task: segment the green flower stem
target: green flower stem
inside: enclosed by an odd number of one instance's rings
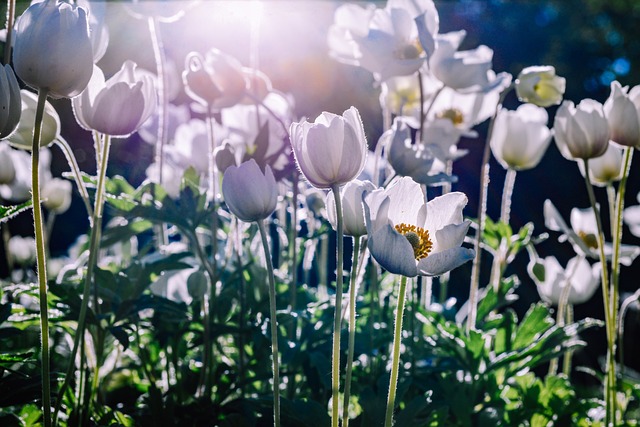
[[[624,372],[624,329],[624,323],[627,310],[630,305],[635,302],[640,302],[640,289],[630,296],[626,298],[621,305],[618,322],[618,349],[620,369],[620,375],[622,376]]]
[[[205,305],[204,309],[208,312],[203,317],[203,321],[207,323],[214,319],[216,309],[218,273],[217,268],[217,263],[218,241],[217,237],[218,229],[218,212],[217,208],[218,186],[218,176],[215,161],[215,151],[217,147],[214,130],[214,122],[211,105],[207,105],[207,109],[208,113],[206,118],[207,130],[207,134],[209,141],[209,189],[208,198],[212,211],[210,226],[211,228],[211,262],[203,256],[203,262],[209,265],[208,270],[210,273],[211,279],[210,296],[204,299]],[[203,340],[204,352],[204,357],[203,373],[205,380],[203,396],[208,399],[210,399],[213,380],[213,369],[209,366],[210,362],[213,358],[213,351],[210,334],[210,324],[204,324],[205,335]]]
[[[78,322],[77,330],[74,336],[73,348],[69,357],[69,362],[63,383],[58,394],[59,398],[56,404],[56,409],[54,415],[54,425],[56,425],[57,417],[63,398],[73,376],[76,356],[81,340],[84,342],[84,334],[86,326],[86,318],[95,268],[97,264],[99,252],[99,246],[101,235],[102,220],[105,196],[105,187],[106,175],[110,146],[110,137],[104,134],[104,139],[99,145],[102,150],[99,157],[101,162],[98,165],[98,178],[94,206],[89,248],[89,257],[87,263],[83,293]],[[94,297],[95,310],[99,309],[98,308],[97,282],[94,286],[96,289]],[[101,139],[97,135],[96,140]]]
[[[43,224],[43,218],[40,195],[39,166],[40,140],[45,105],[48,92],[46,89],[39,89],[38,96],[32,146],[32,197],[34,225],[36,246],[37,271],[39,290],[41,340],[41,365],[42,387],[43,422],[45,427],[51,426],[51,405],[50,374],[49,341],[48,302],[45,238]]]
[[[267,236],[267,232],[263,220],[259,220],[257,223],[259,229],[267,267],[269,284],[270,320],[272,344],[273,372],[274,426],[280,427],[280,392],[278,339],[277,317],[276,306],[276,294],[274,272]]]
[[[474,246],[475,256],[473,260],[471,278],[469,301],[469,311],[466,328],[468,333],[475,327],[476,323],[478,298],[480,275],[481,253],[481,242],[485,224],[485,219],[487,207],[487,195],[490,178],[489,174],[490,170],[490,157],[491,155],[490,142],[494,127],[497,114],[506,96],[514,86],[512,85],[501,93],[501,94],[494,113],[490,122],[482,158],[482,168],[477,217],[478,225],[474,242]]]
[[[9,64],[11,60],[12,41],[13,35],[13,31],[15,20],[15,12],[16,0],[7,0],[7,20],[6,27],[7,31],[4,52],[4,64]]]
[[[349,404],[354,353],[354,349],[356,328],[356,307],[357,289],[358,263],[361,250],[361,236],[353,237],[353,247],[352,266],[349,285],[349,329],[348,348],[346,368],[346,373],[343,406],[343,418],[342,427],[348,427],[349,421]]]
[[[624,199],[626,191],[626,186],[633,155],[634,149],[630,147],[624,147],[625,154],[623,168],[623,174],[618,189],[615,212],[615,226],[612,230],[613,240],[612,275],[610,295],[611,311],[613,320],[618,319],[619,286],[620,264],[620,254],[622,235],[622,227],[624,204]],[[617,339],[614,334],[613,340],[615,344]],[[617,331],[614,327],[614,333]]]
[[[610,228],[612,235],[615,231],[616,225],[616,216],[615,212],[616,200],[616,190],[612,183],[608,183],[606,187],[607,198],[608,202],[609,215],[610,219]]]
[[[298,231],[298,216],[297,216],[299,185],[299,175],[297,170],[293,172],[292,181],[292,201],[290,207],[290,214],[289,241],[289,251],[290,273],[289,294],[290,312],[295,313],[297,306],[297,286],[298,276],[297,271],[298,265],[297,261],[298,257],[298,245],[297,241]],[[296,375],[293,371],[288,379],[287,388],[288,397],[292,400],[295,395],[296,383]],[[297,327],[298,329],[297,317],[293,316],[291,321],[291,325],[289,331],[289,339],[295,342],[297,335]]]
[[[64,154],[74,178],[77,187],[91,221],[93,220],[93,210],[91,206],[88,192],[82,178],[80,169],[77,162],[73,151],[66,140],[60,137],[54,142],[60,147]]]
[[[510,212],[511,208],[512,196],[516,178],[517,173],[513,168],[508,168],[506,173],[503,192],[502,196],[501,207],[501,215],[500,220],[505,223],[509,225],[510,217]]]
[[[395,321],[394,336],[391,372],[384,427],[391,427],[393,423],[393,415],[395,404],[396,392],[399,370],[401,341],[402,335],[402,324],[405,300],[407,279],[404,275],[400,280],[400,286]]]
[[[568,272],[566,280],[565,279],[558,303],[558,307],[556,315],[556,326],[562,327],[566,325],[566,313],[569,308],[568,302],[572,287],[571,279],[575,273],[580,262],[583,262],[581,257],[580,260],[574,264],[572,270]],[[558,358],[555,358],[550,361],[549,371],[549,375],[556,375],[558,367]]]
[[[167,99],[167,89],[168,84],[166,76],[165,67],[166,57],[165,59],[164,49],[159,27],[159,21],[157,17],[149,16],[148,21],[148,25],[151,38],[156,68],[158,77],[157,82],[158,104],[159,108],[157,138],[156,144],[155,161],[158,165],[159,171],[159,183],[162,184],[163,178],[164,156],[164,148],[166,136],[166,125],[168,120]]]
[[[598,238],[598,245],[600,261],[602,266],[602,287],[605,316],[605,327],[607,335],[607,342],[608,346],[606,371],[607,377],[605,389],[606,407],[605,425],[609,426],[614,421],[616,410],[616,375],[615,368],[615,325],[616,319],[614,318],[610,298],[609,279],[607,261],[604,251],[604,244],[605,242],[601,219],[589,173],[588,159],[584,159],[585,180],[590,202],[596,219]]]
[[[569,378],[571,371],[572,360],[573,350],[567,350],[563,357],[563,374]],[[571,324],[573,321],[573,307],[571,304],[567,304],[566,309],[566,317],[565,324]]]
[[[338,185],[334,185],[330,188],[334,195],[337,222],[336,226],[337,230],[336,291],[333,338],[332,361],[332,427],[339,427],[339,393],[340,371],[340,343],[342,304],[343,282],[343,259],[344,253],[343,242],[344,230],[341,194]]]

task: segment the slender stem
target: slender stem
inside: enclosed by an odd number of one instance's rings
[[[506,173],[503,192],[502,196],[501,207],[501,215],[500,220],[506,224],[509,224],[510,218],[510,214],[512,198],[513,191],[517,173],[514,169],[508,168]]]
[[[10,250],[9,249],[9,242],[11,238],[11,234],[7,223],[0,223],[0,230],[2,237],[3,246],[5,254],[6,260],[8,277],[10,277],[13,270],[14,264],[14,260]],[[4,202],[0,196],[0,206]]]
[[[360,253],[361,237],[353,236],[353,247],[352,266],[349,285],[349,330],[348,347],[343,405],[343,418],[342,427],[348,427],[349,421],[349,404],[354,353],[354,349],[356,328],[356,310],[357,288],[357,280],[358,264]]]
[[[32,198],[35,235],[36,244],[37,272],[39,288],[40,319],[41,333],[41,362],[43,421],[45,427],[51,426],[51,405],[50,374],[49,343],[48,303],[47,286],[46,255],[42,210],[40,202],[39,161],[41,131],[45,105],[48,91],[44,89],[39,89],[38,96],[32,146]]]
[[[418,133],[417,140],[419,144],[422,144],[423,142],[425,115],[426,115],[425,108],[425,97],[423,81],[421,72],[417,70],[418,85],[419,89],[420,101],[420,111],[419,109],[420,120]],[[433,102],[429,105],[433,105]]]
[[[633,148],[629,147],[624,148],[625,153],[623,170],[624,170],[618,189],[615,212],[615,226],[612,230],[613,238],[612,277],[610,295],[610,300],[612,317],[615,321],[618,316],[619,286],[620,264],[620,255],[622,235],[622,225],[624,205],[624,199],[626,191],[626,186],[633,155]],[[614,335],[612,339],[615,344],[616,336]]]
[[[151,37],[153,50],[157,73],[157,89],[159,105],[158,124],[155,159],[159,169],[159,183],[162,184],[163,178],[164,156],[164,148],[166,136],[167,112],[167,81],[165,69],[165,63],[166,61],[163,44],[160,32],[158,18],[151,15],[148,19],[148,25]]]
[[[571,271],[567,272],[566,277],[563,283],[563,286],[558,303],[558,308],[556,316],[556,325],[560,327],[565,326],[565,313],[569,306],[568,301],[573,286],[571,281],[582,259],[583,258],[577,259],[575,263],[572,267]],[[549,375],[556,375],[558,367],[558,359],[556,358],[551,360],[549,368]]]
[[[13,33],[13,29],[15,21],[15,12],[16,0],[7,0],[7,18],[6,29],[7,29],[5,45],[4,54],[4,64],[9,64],[11,60],[11,56]]]
[[[335,202],[337,222],[337,235],[336,288],[333,338],[332,361],[332,427],[339,427],[339,394],[340,372],[340,346],[341,320],[343,284],[343,259],[344,253],[343,243],[344,229],[341,196],[338,185],[333,185],[331,189],[333,193]]]
[[[56,144],[60,147],[64,154],[74,178],[77,187],[90,219],[90,226],[92,225],[91,221],[93,220],[93,210],[91,206],[88,192],[82,179],[81,172],[72,149],[71,148],[66,140],[60,137],[56,140]]]
[[[640,302],[640,288],[632,295],[624,300],[621,306],[619,314],[618,325],[618,346],[620,370],[620,375],[622,376],[624,372],[624,346],[623,348],[624,340],[624,323],[627,310],[630,305],[635,302]]]
[[[297,306],[297,286],[298,276],[297,271],[298,265],[297,261],[298,257],[298,245],[297,241],[298,231],[298,217],[297,215],[298,207],[299,175],[297,170],[293,172],[292,181],[292,201],[290,207],[291,211],[290,216],[289,239],[289,249],[290,273],[289,294],[290,312],[295,313]],[[296,386],[296,377],[295,372],[291,372],[287,386],[287,392],[290,399],[294,398]],[[295,342],[297,335],[298,324],[296,316],[292,316],[289,334],[289,338]]]
[[[110,146],[110,137],[104,134],[104,139],[99,146],[101,147],[102,151],[99,156],[100,160],[96,193],[95,197],[89,249],[89,257],[87,263],[83,293],[78,322],[77,330],[74,336],[73,348],[69,357],[69,362],[63,383],[58,394],[61,398],[57,400],[54,416],[54,426],[56,423],[58,413],[62,403],[62,399],[71,380],[75,366],[75,359],[81,340],[84,341],[84,333],[86,325],[86,318],[95,268],[98,260],[104,202],[105,198],[105,187],[106,175]],[[98,297],[96,292],[94,299],[95,309],[98,310]],[[95,285],[97,292],[97,282]]]
[[[480,276],[481,252],[481,240],[484,229],[487,206],[487,195],[490,178],[490,157],[491,153],[490,146],[490,140],[492,135],[495,122],[495,118],[501,106],[504,99],[513,86],[510,86],[501,93],[500,97],[490,123],[484,148],[482,160],[482,168],[477,216],[478,222],[478,227],[474,242],[475,255],[473,260],[471,278],[469,301],[469,313],[467,319],[467,334],[475,327],[477,314],[478,295]]]
[[[608,209],[610,220],[610,224],[609,224],[612,235],[615,233],[616,223],[616,216],[615,212],[616,200],[616,191],[614,186],[609,182],[606,187],[607,196],[608,204]]]
[[[606,255],[604,251],[604,244],[605,242],[601,219],[590,177],[588,163],[588,159],[583,159],[584,163],[585,176],[585,180],[590,202],[596,219],[599,255],[601,264],[602,286],[605,316],[605,327],[607,335],[608,352],[607,353],[607,380],[605,389],[606,405],[606,419],[605,424],[608,425],[615,422],[615,413],[616,399],[615,390],[616,386],[615,359],[615,318],[612,317],[612,307],[610,299],[609,279]]]
[[[396,391],[398,378],[400,358],[400,352],[402,333],[402,324],[406,290],[407,278],[403,275],[400,280],[400,286],[395,321],[394,336],[391,371],[385,421],[384,427],[391,427],[393,423],[393,414],[395,405]]]
[[[571,370],[573,350],[567,350],[564,355],[563,360],[563,373],[567,378],[571,375]],[[567,304],[566,309],[566,324],[571,324],[573,321],[573,307],[571,304]]]
[[[273,371],[273,385],[274,407],[274,426],[280,427],[280,395],[279,364],[278,341],[277,315],[276,310],[276,294],[274,272],[264,220],[259,220],[257,223],[260,234],[268,271],[270,308],[272,345]]]

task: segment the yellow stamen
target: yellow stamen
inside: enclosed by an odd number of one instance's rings
[[[423,228],[402,223],[395,226],[395,229],[407,239],[413,248],[416,260],[419,260],[428,256],[432,249],[433,244],[429,236],[429,232]]]
[[[592,233],[585,233],[584,231],[580,231],[577,233],[580,238],[589,248],[596,249],[598,248],[598,243],[596,235]]]
[[[456,127],[464,123],[464,117],[463,112],[458,109],[454,108],[450,108],[439,112],[436,115],[437,118],[444,119],[449,119]]]

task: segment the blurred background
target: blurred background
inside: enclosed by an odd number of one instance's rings
[[[382,115],[378,100],[379,92],[370,73],[362,69],[338,63],[329,57],[326,36],[336,8],[341,2],[320,0],[306,1],[214,1],[193,2],[143,2],[147,11],[171,15],[174,10],[183,9],[183,16],[160,23],[160,32],[167,58],[174,64],[177,77],[183,71],[185,55],[192,51],[204,52],[213,47],[236,57],[243,65],[258,68],[270,77],[275,89],[294,95],[297,116],[315,118],[322,111],[340,113],[353,104],[361,112],[369,143],[374,145],[382,132]],[[532,65],[554,65],[558,75],[567,78],[566,98],[577,103],[585,97],[605,102],[611,81],[618,80],[624,85],[640,85],[640,2],[632,0],[553,0],[531,1],[489,0],[435,1],[440,17],[440,33],[463,29],[468,33],[461,50],[485,44],[494,50],[493,66],[496,72],[506,71],[516,76],[522,68]],[[542,207],[545,199],[551,199],[567,221],[572,207],[587,208],[589,204],[584,182],[576,164],[563,158],[553,143],[536,169],[519,173],[515,185],[511,219],[514,230],[531,221],[535,226],[535,235],[546,232]],[[129,2],[92,2],[95,14],[102,14],[109,28],[110,44],[106,54],[98,64],[108,76],[118,70],[125,59],[132,59],[145,69],[156,70],[147,18],[132,16]],[[153,158],[153,148],[136,135],[126,140],[118,140],[113,144],[108,174],[124,175],[134,186],[144,181],[146,168]],[[466,214],[475,218],[477,210],[481,156],[487,127],[485,123],[478,128],[480,138],[461,141],[460,147],[469,150],[469,154],[454,164],[454,173],[460,178],[453,188],[468,194],[469,200]],[[52,102],[63,120],[62,134],[75,150],[81,168],[88,173],[96,173],[91,134],[77,127],[67,99]],[[52,237],[52,255],[62,255],[79,235],[87,232],[88,222],[81,201],[76,197],[72,208],[58,219]],[[518,273],[522,282],[518,290],[520,297],[514,308],[521,314],[540,297],[526,272],[528,257],[524,251],[506,273]],[[492,160],[488,215],[497,220],[504,175],[502,168]],[[554,255],[564,264],[575,254],[568,243],[557,243],[557,233],[551,232],[549,239],[537,248],[541,256]],[[599,351],[576,354],[576,364],[596,365],[604,347],[604,329],[591,331],[585,339]],[[470,264],[454,273],[450,291],[460,304],[467,299]],[[622,266],[621,299],[638,289],[640,268]],[[575,307],[576,319],[588,316],[603,318],[601,293],[597,292],[589,303]],[[636,156],[628,184],[626,206],[634,205],[640,188],[639,160]],[[8,224],[13,234],[31,234],[31,213],[25,213]],[[640,363],[634,357],[640,350],[638,340],[627,339],[626,352],[629,365],[640,371]],[[640,336],[638,305],[628,316],[626,337]],[[54,148],[52,171],[57,176],[67,169],[64,157]],[[507,108],[514,109],[519,104],[513,93],[504,101]],[[623,242],[640,244],[625,226]],[[183,92],[172,102],[187,105],[189,101]],[[605,190],[597,188],[596,194],[602,204],[606,203]],[[29,3],[18,1],[18,16]],[[6,266],[0,263],[0,276],[6,276]],[[555,108],[550,108],[551,127]],[[7,5],[0,9],[4,17]]]

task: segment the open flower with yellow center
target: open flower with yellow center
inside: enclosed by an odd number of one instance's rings
[[[569,241],[573,246],[576,253],[593,259],[599,259],[599,255],[596,218],[591,208],[587,209],[572,208],[570,219],[570,227],[564,220],[559,212],[550,200],[546,200],[544,206],[545,226],[551,230],[560,232],[563,234],[559,237],[559,241]],[[634,245],[622,244],[620,248],[620,263],[627,266],[632,264],[634,260],[640,253],[640,247]],[[613,253],[613,246],[610,242],[605,242],[604,247],[604,252],[607,259],[611,260]]]
[[[467,202],[467,198],[463,193],[454,192],[435,198],[427,203],[420,185],[408,177],[403,177],[386,189],[379,189],[372,192],[364,198],[365,214],[369,239],[368,246],[372,255],[383,268],[392,273],[412,277],[420,275],[427,276],[438,276],[455,268],[473,258],[475,251],[461,246],[471,222],[463,220],[462,211]]]

